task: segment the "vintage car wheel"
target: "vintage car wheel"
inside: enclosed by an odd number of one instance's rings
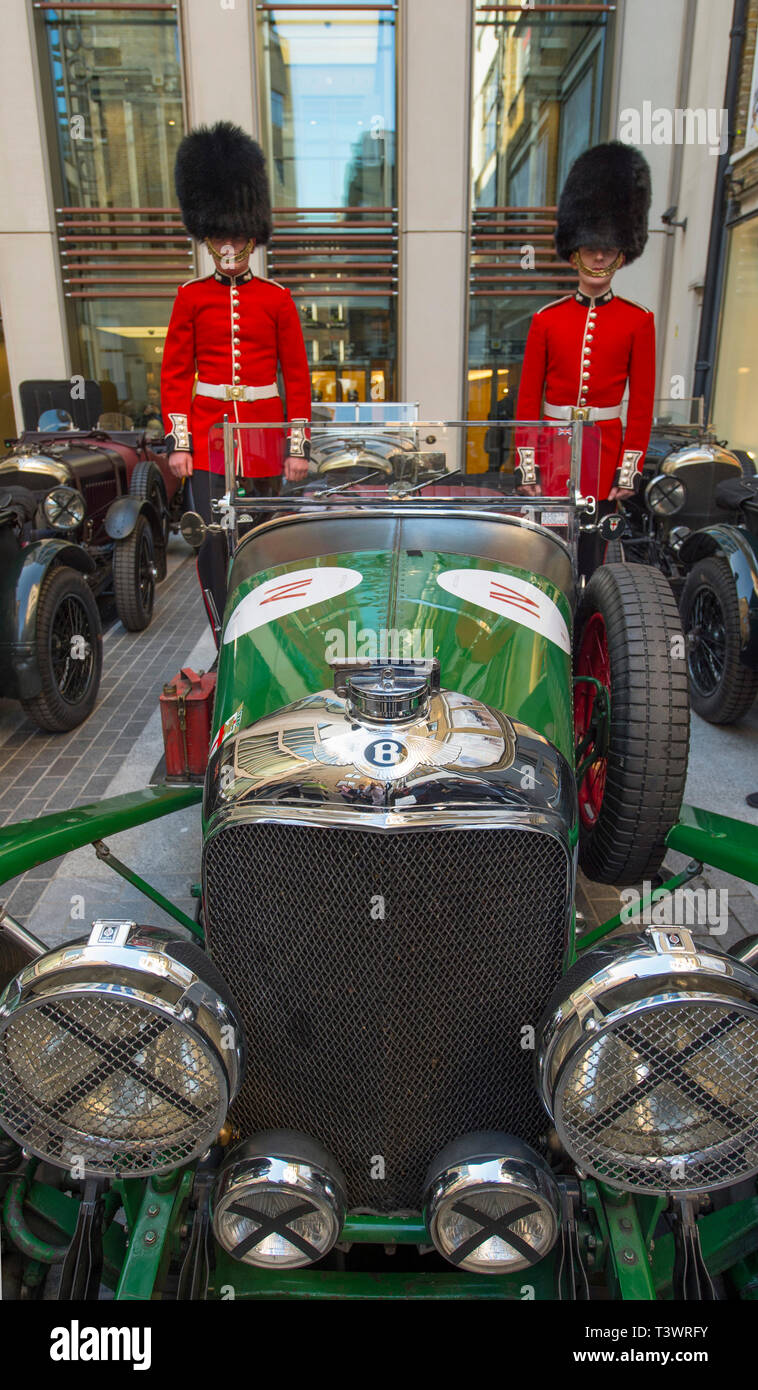
[[[575,677],[591,677],[575,684],[574,718],[577,747],[590,735],[588,757],[597,748],[602,754],[588,765],[578,785],[580,822],[579,858],[582,869],[593,881],[623,885],[637,883],[657,872],[665,854],[665,836],[678,817],[686,777],[689,733],[689,709],[686,665],[682,654],[676,658],[676,639],[683,643],[676,605],[669,583],[659,572],[643,565],[610,565],[598,568],[584,591],[577,616],[574,652]],[[593,733],[598,692],[593,679],[610,692],[610,715],[604,744],[599,726],[596,746]]]
[[[623,544],[620,540],[614,539],[610,539],[606,544],[603,560],[603,564],[620,563],[624,563],[625,559],[625,554]]]
[[[162,542],[156,561],[158,572],[157,577],[159,581],[166,577],[166,552],[170,529],[170,523],[165,486],[159,470],[153,462],[144,459],[136,466],[130,481],[130,494],[142,500],[150,501],[160,519]]]
[[[122,540],[115,542],[113,560],[114,594],[118,615],[125,628],[131,631],[139,631],[145,629],[151,621],[154,603],[156,582],[155,547],[152,529],[146,515],[139,515],[132,532]]]
[[[704,719],[715,724],[735,723],[749,710],[758,692],[758,673],[740,663],[740,619],[735,581],[727,561],[719,556],[710,556],[696,563],[686,579],[680,602],[682,625],[686,635],[692,709]]]
[[[61,566],[48,572],[42,585],[37,612],[37,653],[43,689],[38,696],[20,701],[23,709],[41,727],[50,732],[62,732],[80,725],[92,711],[97,697],[102,667],[102,632],[100,618],[94,597],[84,578],[74,570]]]

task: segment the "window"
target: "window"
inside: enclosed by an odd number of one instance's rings
[[[605,63],[613,6],[589,5],[585,15],[574,5],[556,5],[541,13],[528,8],[516,17],[477,6],[473,50],[473,131],[485,132],[485,138],[472,141],[472,218],[467,379],[468,418],[513,418],[527,333],[534,311],[575,285],[572,269],[557,259],[553,242],[557,201],[568,167],[582,150],[604,138],[603,95],[607,75]],[[493,135],[489,129],[493,111],[498,115]]]
[[[56,201],[60,204],[59,233],[61,263],[75,370],[102,383],[104,410],[121,412],[136,420],[141,416],[159,384],[162,345],[176,287],[195,273],[192,247],[175,208],[173,169],[176,149],[184,131],[180,56],[175,6],[161,3],[141,10],[116,6],[88,10],[66,5],[39,13],[39,35],[48,75],[47,99]]]
[[[270,275],[289,287],[299,307],[310,365],[314,401],[381,400],[396,397],[397,330],[396,326],[397,258],[395,5],[351,11],[349,4],[320,5],[315,10],[286,4],[258,4],[256,36],[263,139],[271,172],[274,231],[268,251]]]

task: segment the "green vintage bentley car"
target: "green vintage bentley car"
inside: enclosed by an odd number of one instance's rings
[[[0,1155],[6,1264],[20,1289],[52,1270],[60,1298],[177,1299],[394,1296],[564,1300],[755,1298],[758,1281],[758,980],[754,942],[730,953],[691,920],[644,926],[652,895],[664,900],[708,863],[758,883],[758,834],[748,826],[682,804],[688,752],[687,654],[668,582],[652,568],[614,563],[582,574],[581,541],[598,527],[589,429],[536,425],[543,493],[517,492],[507,425],[496,471],[475,472],[484,425],[427,423],[314,427],[308,480],[280,498],[264,498],[234,470],[236,430],[225,423],[226,489],[212,526],[186,516],[218,648],[218,681],[205,787],[165,785],[9,828],[0,841],[0,878],[197,802],[203,825],[197,921],[109,854],[107,861],[146,894],[144,921],[95,920],[87,936],[50,951],[5,913],[0,938],[7,985],[0,1001]],[[578,866],[595,882],[657,886],[640,899],[637,924],[620,914],[590,931],[574,910]],[[657,876],[668,847],[691,860],[662,886]],[[150,926],[151,899],[172,914],[175,931]]]

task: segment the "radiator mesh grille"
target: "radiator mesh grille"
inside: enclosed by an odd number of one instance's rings
[[[482,828],[390,832],[252,823],[222,829],[205,847],[208,943],[212,957],[234,990],[244,1017],[248,1047],[247,1074],[232,1113],[244,1136],[266,1127],[293,1127],[315,1136],[333,1152],[347,1174],[349,1206],[380,1210],[419,1209],[425,1167],[443,1143],[465,1132],[502,1127],[533,1143],[547,1123],[532,1081],[533,1050],[522,1047],[523,1027],[535,1025],[562,969],[568,862],[560,843],[541,832]]]

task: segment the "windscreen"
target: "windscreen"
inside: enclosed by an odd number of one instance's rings
[[[563,525],[561,516],[584,506],[584,499],[597,497],[601,432],[596,425],[581,423],[521,422],[421,422],[414,420],[314,422],[304,430],[296,423],[261,423],[232,417],[210,428],[207,463],[194,462],[221,476],[232,506],[246,507],[255,499],[256,510],[277,511],[285,505],[366,505],[414,503],[424,506],[487,506],[541,513],[542,522]],[[309,446],[309,463],[292,462],[293,441],[304,436]]]

